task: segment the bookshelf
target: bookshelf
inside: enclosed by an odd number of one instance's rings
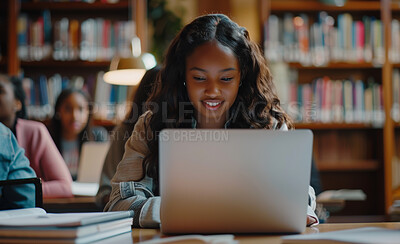
[[[0,45],[7,47],[7,56],[0,60],[0,68],[10,75],[17,75],[23,73],[23,76],[33,79],[31,86],[35,86],[43,76],[48,81],[57,74],[71,81],[78,76],[84,78],[84,84],[96,103],[96,89],[101,72],[107,71],[112,57],[118,52],[123,52],[129,45],[131,36],[135,34],[141,39],[143,51],[147,49],[146,0],[120,0],[116,3],[107,3],[103,1],[97,0],[92,3],[88,3],[84,1],[34,1],[30,0],[24,1],[7,0],[1,1],[0,6],[6,6],[7,14],[0,14],[1,18],[5,16],[8,28],[4,25],[0,25],[0,30],[7,31],[5,43],[0,38]],[[88,37],[94,39],[93,46],[97,45],[101,38],[104,45],[97,49],[92,48],[89,56],[83,52],[84,36],[89,32],[81,30],[85,22],[91,22],[89,30],[96,29],[98,37]],[[51,50],[49,55],[34,56],[33,54],[44,53],[45,48],[41,46],[35,52],[36,44],[31,40],[41,40],[41,45],[49,44]],[[111,96],[118,96],[122,94],[121,100],[126,100],[130,89],[125,88],[124,90],[112,87],[110,92],[119,95],[108,95]],[[101,118],[96,123],[110,128],[110,124],[114,124],[114,118]],[[21,52],[21,36],[27,39],[29,51]],[[36,37],[32,28],[37,23],[43,28]],[[28,28],[28,37],[24,36],[24,31],[20,31],[21,23]],[[56,35],[64,35],[61,33],[68,33],[67,41],[62,36],[58,39]],[[59,40],[64,42],[60,50],[56,44]],[[57,34],[56,29],[64,27],[66,22],[67,29],[63,29]],[[119,49],[122,42],[125,49]],[[46,23],[50,30],[46,33]],[[128,21],[133,20],[133,25]],[[51,20],[46,22],[47,17]],[[33,118],[37,119],[47,119],[45,118]],[[1,7],[1,12],[5,8]],[[54,54],[58,52],[58,57]],[[74,27],[75,31],[70,30]]]
[[[260,23],[264,37],[263,45],[267,59],[269,54],[268,47],[276,44],[269,30],[268,22],[279,20],[284,22],[285,16],[289,13],[294,17],[299,16],[307,25],[309,38],[315,32],[309,27],[317,28],[320,21],[321,11],[325,11],[335,22],[331,27],[338,27],[338,23],[346,17],[350,16],[352,23],[358,22],[366,24],[364,16],[368,16],[372,21],[379,20],[380,24],[379,29],[373,29],[375,34],[371,34],[371,38],[375,38],[379,32],[378,42],[373,39],[375,45],[380,42],[380,46],[373,46],[373,50],[381,50],[376,52],[372,50],[372,57],[363,56],[359,59],[355,59],[349,55],[342,59],[338,56],[334,57],[334,53],[329,50],[329,59],[320,65],[316,65],[312,62],[294,61],[282,59],[277,61],[285,63],[288,68],[295,71],[295,75],[292,81],[297,81],[296,89],[302,86],[310,86],[313,99],[319,95],[321,100],[312,100],[313,104],[323,101],[323,96],[313,90],[317,86],[315,81],[328,76],[330,81],[341,80],[363,81],[363,92],[369,87],[369,81],[373,79],[377,92],[371,94],[381,94],[379,108],[381,113],[374,113],[371,120],[365,120],[367,95],[363,97],[363,119],[359,120],[340,118],[339,122],[331,118],[322,122],[320,117],[312,118],[304,117],[296,122],[296,128],[308,128],[314,131],[314,156],[321,175],[323,189],[358,188],[367,193],[367,201],[358,203],[358,208],[352,203],[338,214],[386,214],[393,200],[396,187],[395,180],[392,176],[395,156],[400,157],[400,153],[395,153],[400,147],[400,121],[395,124],[391,116],[393,103],[392,98],[392,73],[393,67],[398,68],[400,65],[389,59],[390,33],[392,14],[400,20],[400,5],[389,0],[371,0],[367,1],[349,0],[341,7],[326,5],[317,0],[298,1],[294,0],[260,0]],[[364,54],[367,47],[367,39],[363,39]],[[321,113],[323,107],[316,106],[316,114]],[[318,39],[312,39],[311,43],[317,47]],[[347,106],[342,105],[344,111],[340,111],[346,113]],[[294,31],[303,26],[296,25]],[[379,115],[379,121],[373,120]],[[300,49],[302,44],[298,44]],[[311,47],[308,52],[312,52]]]

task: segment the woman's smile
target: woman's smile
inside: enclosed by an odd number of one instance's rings
[[[222,106],[223,102],[224,101],[218,100],[204,100],[202,101],[203,105],[207,108],[206,109],[214,111],[219,109]]]

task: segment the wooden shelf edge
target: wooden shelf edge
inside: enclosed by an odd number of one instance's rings
[[[380,169],[380,165],[379,161],[375,160],[344,160],[342,161],[318,161],[316,162],[318,170],[321,172],[329,172],[338,171],[342,172],[355,171],[375,171],[379,169]]]
[[[49,10],[58,10],[62,11],[69,10],[110,10],[108,9],[116,10],[120,9],[121,10],[127,10],[129,5],[128,1],[122,1],[117,3],[111,4],[113,3],[105,3],[97,2],[93,3],[79,2],[45,2],[23,3],[21,5],[21,11],[35,11],[48,9]]]
[[[394,190],[393,191],[393,199],[396,200],[400,200],[400,186],[398,187]]]
[[[47,67],[94,67],[98,68],[99,67],[107,67],[110,65],[110,61],[100,61],[96,62],[76,60],[77,61],[61,61],[50,60],[46,61],[22,61],[21,64],[22,67],[42,67],[40,66]]]
[[[43,201],[44,204],[61,204],[78,203],[90,203],[95,201],[95,197],[91,196],[74,196],[76,197],[66,198],[44,198]]]
[[[315,123],[295,123],[295,128],[298,129],[308,129],[319,130],[323,130],[328,129],[326,130],[333,129],[382,129],[382,127],[377,127],[367,123],[323,123],[317,122]]]
[[[324,66],[304,66],[300,63],[289,63],[289,66],[293,68],[306,70],[308,69],[312,70],[319,69],[323,70],[326,69],[381,69],[383,65],[376,65],[372,63],[360,62],[351,63],[349,62],[332,62]],[[400,68],[400,63],[399,66]]]
[[[293,9],[296,9],[296,12],[303,11],[311,11],[315,12],[326,11],[335,11],[339,12],[350,11],[381,11],[381,6],[380,1],[349,1],[342,7],[328,5],[315,1],[309,1],[309,2],[294,0],[288,0],[284,1],[271,1],[271,11],[293,11]]]
[[[400,2],[392,2],[391,5],[391,10],[397,12],[399,12],[400,10]]]

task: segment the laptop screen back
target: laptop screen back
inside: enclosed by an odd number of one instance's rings
[[[279,131],[248,129],[218,130],[168,129],[160,132],[160,183],[161,205],[161,232],[167,233],[291,233],[305,231],[313,136],[311,130]]]
[[[109,142],[94,142],[88,141],[90,142],[85,142],[82,146],[79,164],[77,180],[78,182],[93,183],[98,183],[100,179],[102,169],[105,158],[109,148],[110,144]]]

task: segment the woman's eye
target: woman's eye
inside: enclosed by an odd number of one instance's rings
[[[223,78],[220,79],[227,82],[232,80],[234,78],[232,77],[225,77]]]
[[[193,77],[195,79],[193,80],[201,81],[205,80],[205,77],[195,77],[197,76]]]

